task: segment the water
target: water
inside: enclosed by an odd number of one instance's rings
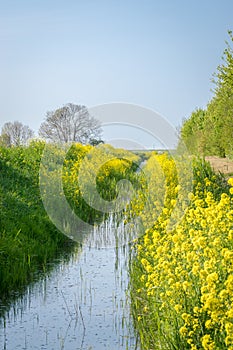
[[[54,266],[54,271],[29,288],[23,297],[12,305],[3,322],[0,329],[0,348],[5,350],[42,349],[54,350],[63,349],[70,350],[139,349],[130,314],[130,301],[127,295],[128,281],[128,269],[129,253],[130,246],[126,243],[132,239],[133,231],[126,230],[122,225],[117,229],[112,219],[100,227],[91,231],[87,239],[83,244],[82,248],[78,248],[69,261],[61,261],[59,265]]]

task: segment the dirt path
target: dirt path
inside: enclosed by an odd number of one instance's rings
[[[233,174],[233,160],[231,160],[227,158],[221,158],[214,156],[208,156],[204,158],[206,159],[204,160],[209,161],[212,167],[215,171],[220,171],[221,173],[228,174]]]

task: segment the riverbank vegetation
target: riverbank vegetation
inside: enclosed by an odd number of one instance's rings
[[[30,147],[22,147],[0,148],[0,204],[1,208],[0,219],[0,295],[2,300],[14,292],[19,290],[35,278],[35,273],[41,270],[46,270],[49,261],[61,254],[64,246],[70,245],[71,241],[57,230],[50,221],[45,211],[40,197],[38,172],[39,174],[40,160],[44,145],[42,142],[33,142]]]
[[[133,183],[133,175],[138,166],[139,157],[123,150],[115,150],[112,146],[102,145],[103,149],[88,145],[74,144],[66,154],[65,149],[40,141],[32,141],[29,146],[0,147],[0,204],[1,208],[0,217],[0,295],[1,301],[19,291],[34,279],[36,274],[40,271],[46,271],[50,262],[62,255],[65,249],[72,250],[73,245],[72,241],[55,227],[45,210],[40,190],[41,161],[45,146],[49,152],[49,172],[45,175],[50,178],[45,192],[49,194],[55,183],[58,180],[56,166],[61,161],[62,177],[62,183],[65,195],[71,207],[81,219],[90,224],[101,221],[106,217],[101,210],[96,210],[91,204],[95,200],[93,191],[96,186],[99,194],[106,200],[113,200],[117,197],[116,184],[120,179],[127,179]],[[63,221],[64,215],[63,207],[59,207],[60,204],[52,199],[52,203],[56,204],[54,209]],[[81,181],[83,188],[79,187],[78,175],[81,163],[83,168],[83,181]],[[85,201],[83,196],[84,189],[88,194],[89,204]],[[60,199],[57,191],[54,196]],[[95,179],[97,173],[97,182],[91,180]]]
[[[184,213],[175,226],[168,226],[181,192],[178,160],[167,154],[159,154],[152,152],[142,171],[138,171],[139,157],[124,150],[117,150],[108,145],[97,147],[74,144],[65,155],[61,148],[57,154],[55,145],[47,145],[54,156],[55,162],[50,164],[51,187],[56,177],[56,169],[52,166],[60,160],[62,167],[62,180],[64,192],[71,207],[84,221],[91,224],[99,222],[105,218],[103,211],[96,209],[93,204],[97,201],[95,189],[100,197],[107,201],[116,201],[120,188],[116,186],[122,178],[132,183],[124,188],[127,201],[131,184],[134,188],[134,196],[131,204],[127,209],[130,215],[128,219],[139,216],[147,231],[133,243],[130,277],[130,288],[135,326],[139,332],[142,349],[230,349],[233,344],[232,340],[233,328],[232,276],[233,238],[232,232],[233,222],[233,199],[232,180],[227,181],[221,174],[216,174],[204,160],[192,160],[192,190],[189,194],[189,203]],[[71,240],[56,229],[48,217],[43,206],[39,185],[39,173],[43,151],[45,146],[45,142],[33,142],[27,147],[1,148],[0,153],[1,208],[0,265],[1,282],[0,286],[2,299],[19,290],[33,280],[38,271],[46,271],[48,264],[60,255],[66,245],[72,250]],[[85,188],[88,196],[84,195]]]
[[[233,198],[232,179],[227,183],[223,176],[214,173],[208,163],[195,160],[193,164],[194,173],[193,184],[193,191],[189,193],[190,203],[183,217],[172,230],[168,230],[169,222],[177,196],[178,179],[172,175],[176,173],[174,164],[171,172],[172,161],[168,157],[162,156],[163,160],[168,194],[165,197],[165,206],[153,224],[138,240],[135,246],[133,263],[131,269],[131,287],[132,308],[136,327],[139,331],[142,349],[206,349],[233,349],[233,302],[232,298],[233,284]],[[161,162],[161,156],[152,155],[150,161]],[[148,219],[152,218],[153,212],[147,212]],[[152,191],[158,191],[156,186]],[[154,171],[152,176],[156,176]]]

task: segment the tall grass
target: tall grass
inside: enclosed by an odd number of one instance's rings
[[[35,278],[35,273],[39,270],[46,270],[49,261],[61,254],[65,244],[72,246],[70,240],[58,231],[50,221],[44,209],[40,196],[38,181],[39,181],[38,173],[39,173],[40,158],[43,150],[44,144],[40,143],[32,143],[30,147],[19,147],[8,149],[4,148],[0,148],[0,252],[0,299],[2,301],[22,289]]]

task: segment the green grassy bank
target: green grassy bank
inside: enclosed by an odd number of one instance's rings
[[[3,300],[15,292],[21,289],[35,278],[35,273],[39,270],[46,270],[49,262],[60,255],[65,246],[71,246],[71,241],[56,229],[47,216],[40,197],[39,186],[39,179],[38,175],[41,155],[43,150],[44,144],[40,143],[32,143],[30,147],[0,148],[0,299]]]

